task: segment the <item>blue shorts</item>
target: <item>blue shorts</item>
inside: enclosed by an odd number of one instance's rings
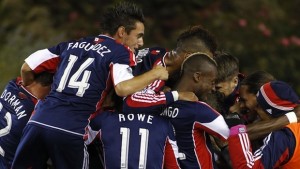
[[[87,168],[88,164],[88,153],[82,137],[65,133],[65,132],[54,129],[48,128],[43,127],[32,124],[27,124],[24,129],[22,138],[16,152],[12,167],[13,168],[21,169],[30,168],[35,169],[46,168],[46,164],[49,157],[52,162],[54,168],[59,169],[82,169]]]

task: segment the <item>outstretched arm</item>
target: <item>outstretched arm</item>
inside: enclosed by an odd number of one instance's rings
[[[265,121],[261,121],[250,124],[247,125],[247,130],[249,138],[251,141],[265,137],[265,136],[273,131],[278,130],[289,124],[289,121],[287,117],[286,116],[282,116],[280,117]]]
[[[280,117],[265,121],[262,121],[250,124],[247,125],[247,130],[249,137],[250,140],[254,140],[257,139],[262,138],[273,131],[278,130],[291,123],[287,117],[288,116],[280,116]],[[294,110],[295,113],[297,117],[298,122],[300,122],[300,106],[297,106]]]

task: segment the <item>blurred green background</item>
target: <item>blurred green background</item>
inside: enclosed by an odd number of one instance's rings
[[[134,0],[138,5],[142,7],[146,18],[145,43],[144,47],[161,46],[171,49],[175,47],[176,38],[182,30],[192,25],[200,24],[213,33],[217,37],[219,49],[230,53],[240,59],[241,72],[247,75],[256,70],[264,70],[273,74],[277,79],[285,81],[289,83],[300,93],[300,71],[297,65],[300,65],[300,37],[300,21],[298,9],[300,5],[300,1],[262,0],[253,0],[249,1],[233,0],[230,1],[220,0]],[[0,4],[0,85],[1,91],[9,80],[19,75],[19,71],[24,59],[33,52],[39,49],[49,47],[63,41],[73,39],[77,39],[84,36],[97,35],[99,24],[98,19],[104,9],[120,1],[117,0],[83,0],[85,1],[66,0],[2,0]]]

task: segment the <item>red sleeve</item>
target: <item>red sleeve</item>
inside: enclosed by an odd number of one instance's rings
[[[241,132],[240,127],[237,129],[241,133],[235,134],[231,134],[229,137],[228,142],[230,158],[232,163],[233,169],[264,169],[264,165],[262,164],[261,159],[256,159],[253,154],[248,135],[246,132]],[[231,133],[234,127],[232,127],[230,131]],[[237,127],[239,126],[234,126]]]

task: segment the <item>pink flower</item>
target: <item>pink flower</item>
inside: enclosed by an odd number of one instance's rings
[[[248,24],[246,19],[239,19],[239,21],[238,22],[240,27],[246,27],[247,25]]]
[[[290,38],[290,42],[297,46],[300,46],[300,38],[296,36],[291,36]]]
[[[268,37],[271,36],[271,31],[264,23],[260,23],[258,26],[258,30],[260,30],[264,36]]]
[[[283,37],[285,38],[281,38],[280,42],[282,46],[285,46],[286,47],[290,45],[290,42],[289,38]]]

